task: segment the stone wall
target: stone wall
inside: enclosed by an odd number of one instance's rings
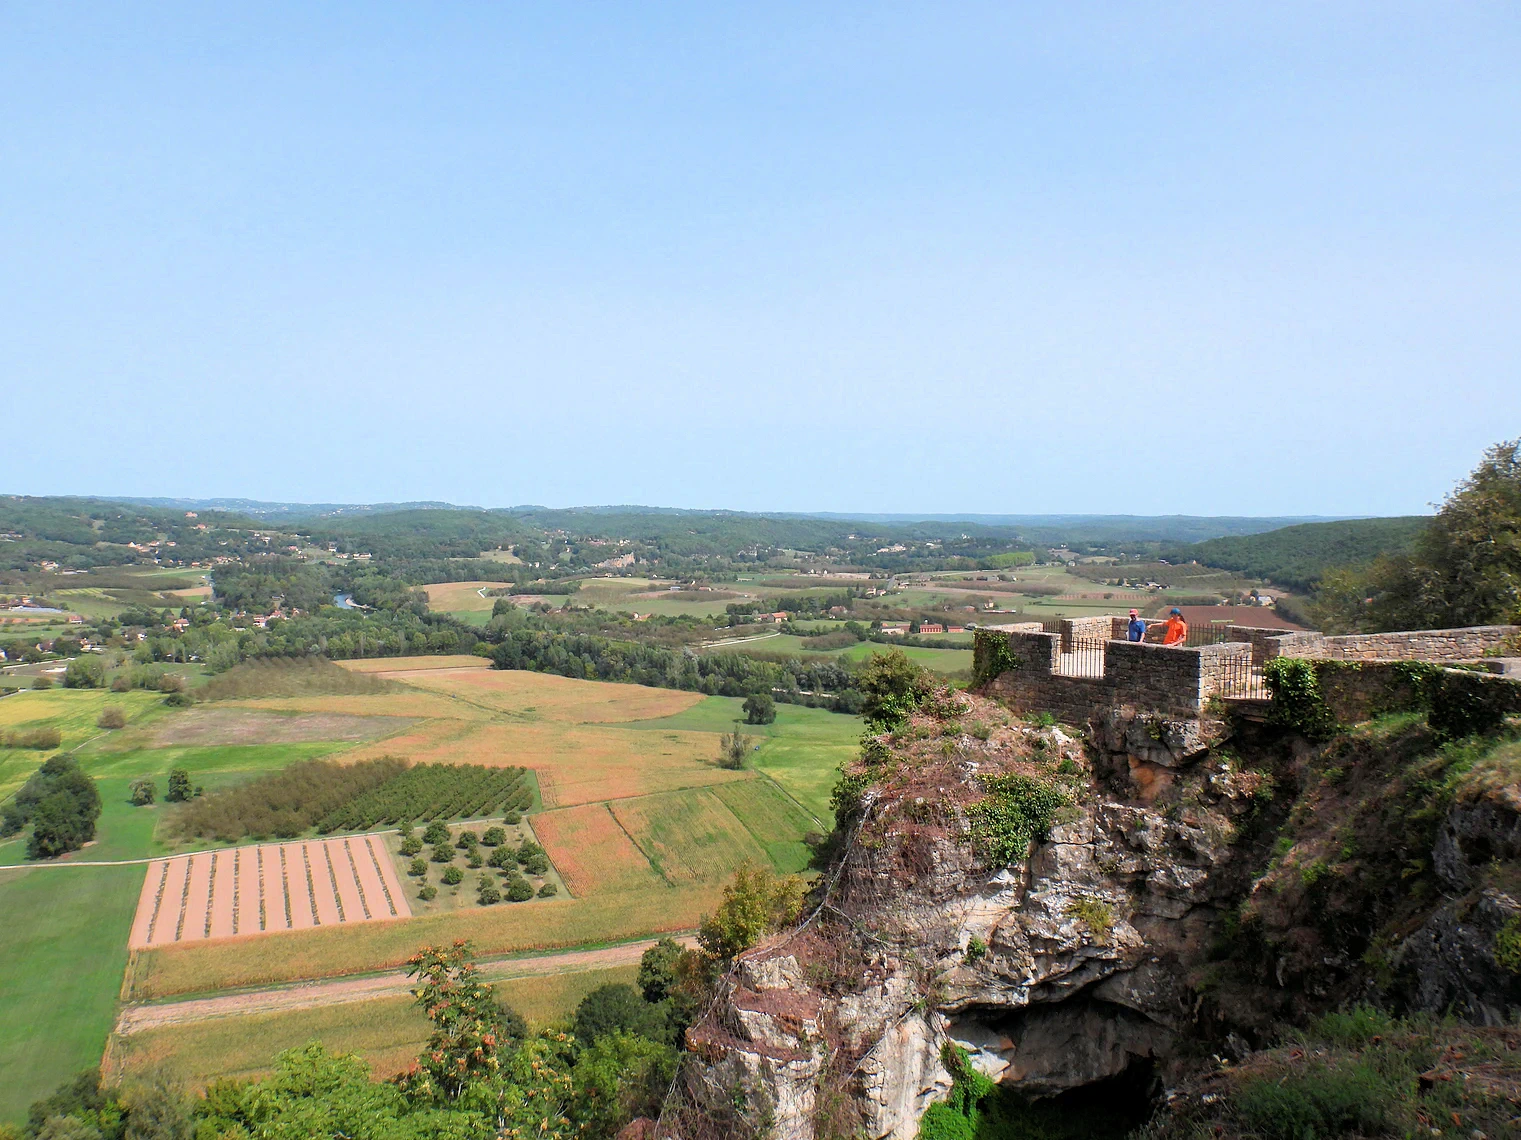
[[[1434,663],[1473,661],[1501,648],[1521,631],[1521,627],[1504,625],[1452,629],[1330,636],[1314,631],[1285,632],[1277,629],[1228,626],[1226,636],[1232,640],[1250,643],[1253,647],[1253,664],[1259,666],[1269,659],[1280,656],[1310,659],[1371,662],[1386,661],[1422,661]]]
[[[1252,646],[1242,642],[1190,648],[1165,648],[1159,645],[1110,640],[1106,643],[1102,676],[1064,676],[1056,673],[1064,635],[1055,633],[979,631],[978,637],[1006,637],[1018,664],[989,683],[990,692],[1020,714],[1047,712],[1068,723],[1085,724],[1094,716],[1119,708],[1188,719],[1199,718],[1209,697],[1224,690],[1227,677],[1240,676],[1250,665]]]

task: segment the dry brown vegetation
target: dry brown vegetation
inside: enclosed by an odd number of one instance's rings
[[[387,680],[342,668],[323,658],[308,658],[250,660],[212,678],[195,695],[202,701],[312,695],[367,695],[394,692],[398,687]]]

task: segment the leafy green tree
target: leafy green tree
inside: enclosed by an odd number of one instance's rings
[[[751,746],[750,738],[736,732],[722,734],[720,738],[720,748],[719,767],[731,770],[741,770]]]
[[[703,918],[697,939],[704,952],[717,962],[727,963],[737,955],[757,944],[764,935],[795,923],[801,914],[804,891],[803,881],[795,877],[778,878],[771,870],[745,863],[736,870],[733,881],[724,888],[724,898],[713,916]]]
[[[672,992],[677,982],[677,964],[685,951],[681,945],[669,937],[664,937],[644,952],[641,958],[636,981],[646,1002],[657,1004],[666,999]]]
[[[193,798],[193,789],[189,775],[185,768],[172,768],[168,777],[168,788],[165,799],[169,802],[187,802]]]
[[[1446,628],[1521,621],[1521,441],[1505,441],[1488,449],[1479,465],[1448,497],[1407,555],[1381,559],[1366,569],[1346,568],[1323,577],[1314,615],[1326,628],[1376,630]]]
[[[463,880],[463,870],[457,866],[449,865],[442,873],[440,881],[447,885],[454,886],[460,884]]]
[[[506,843],[507,837],[504,827],[498,826],[493,826],[486,829],[480,837],[480,844],[489,847],[496,847]]]
[[[428,825],[422,837],[424,844],[431,846],[450,842],[450,833],[447,824],[440,820],[433,820]]]
[[[416,1070],[403,1084],[412,1097],[426,1096],[448,1101],[457,1099],[472,1083],[494,1079],[500,1072],[500,1015],[490,988],[479,979],[472,946],[468,941],[457,941],[448,947],[425,946],[408,960],[408,976],[417,980],[412,996],[434,1026]]]
[[[578,1004],[573,1023],[574,1036],[584,1049],[605,1035],[621,1031],[652,1039],[663,1039],[666,1033],[664,1011],[646,1002],[638,990],[625,983],[610,983],[592,990]]]
[[[657,1117],[675,1071],[676,1053],[671,1047],[619,1029],[603,1035],[582,1050],[572,1073],[575,1091],[574,1117],[595,1138],[612,1137],[635,1117]]]
[[[534,891],[528,880],[520,875],[516,875],[507,882],[505,898],[512,902],[521,902],[528,901],[534,897]]]
[[[98,656],[91,654],[78,657],[71,661],[64,671],[63,684],[66,689],[100,688],[104,681],[104,665]]]
[[[869,726],[879,732],[892,730],[902,723],[932,691],[933,683],[928,672],[913,663],[901,649],[894,648],[885,653],[874,654],[857,674],[857,686],[864,698],[861,711]]]
[[[746,724],[761,725],[773,723],[776,718],[776,706],[773,698],[769,693],[759,692],[748,696],[743,705],[743,710],[746,715]]]
[[[142,777],[133,781],[130,786],[130,802],[135,806],[144,806],[154,804],[157,795],[156,784],[151,778]]]

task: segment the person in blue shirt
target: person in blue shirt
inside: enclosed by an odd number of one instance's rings
[[[1127,637],[1130,642],[1144,642],[1147,625],[1145,621],[1139,617],[1136,609],[1130,609],[1129,614],[1130,619],[1127,632]]]

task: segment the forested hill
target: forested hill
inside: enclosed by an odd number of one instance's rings
[[[1431,519],[1425,516],[1405,516],[1302,524],[1253,535],[1221,537],[1166,550],[1163,556],[1174,562],[1190,560],[1260,578],[1293,590],[1308,590],[1329,568],[1367,564],[1380,556],[1407,552]]]

